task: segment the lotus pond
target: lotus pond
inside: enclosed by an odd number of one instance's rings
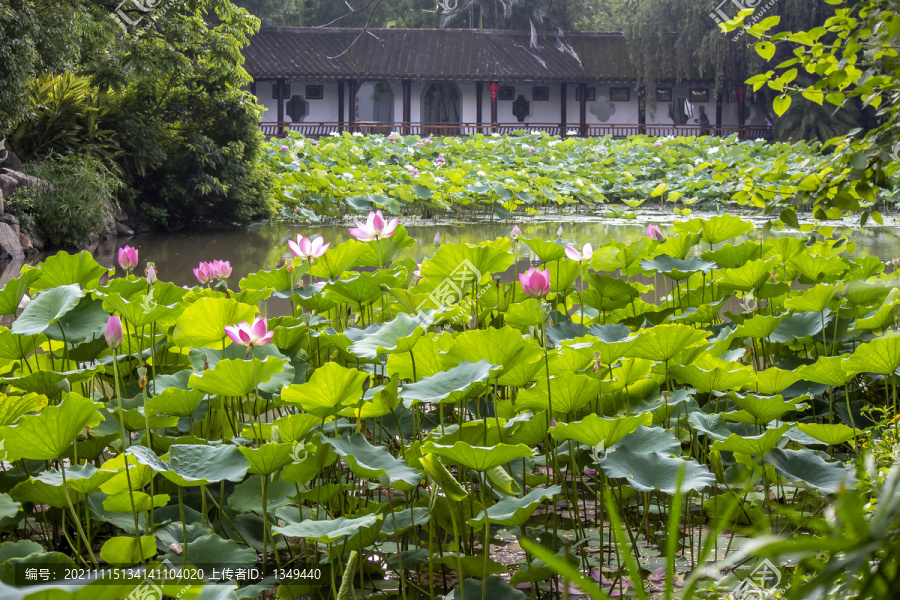
[[[420,265],[406,254],[415,242],[404,227],[371,214],[350,240],[294,240],[275,251],[292,257],[276,269],[245,273],[220,263],[196,266],[204,284],[188,288],[159,279],[152,254],[123,249],[112,272],[87,253],[59,253],[23,271],[0,291],[0,312],[10,320],[0,332],[0,436],[3,464],[0,480],[0,595],[11,598],[364,598],[687,597],[757,597],[766,589],[794,597],[891,597],[898,584],[900,473],[896,468],[899,281],[893,264],[860,252],[852,239],[827,228],[808,238],[778,237],[732,214],[689,220],[589,248],[554,236],[505,234],[475,243],[447,242],[433,246]],[[265,319],[277,301],[291,313]],[[520,259],[527,254],[537,265],[526,272]],[[78,581],[45,581],[80,574]]]

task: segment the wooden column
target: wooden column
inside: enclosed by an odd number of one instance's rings
[[[278,123],[277,128],[277,135],[281,138],[284,134],[284,93],[285,79],[281,78],[276,80],[277,90],[277,119]]]
[[[401,131],[403,135],[409,135],[410,131],[411,115],[411,81],[405,78],[402,82],[402,124]]]
[[[476,96],[476,133],[482,133],[481,128],[483,117],[483,109],[482,105],[483,99],[483,82],[475,82]]]
[[[639,135],[646,135],[647,130],[646,125],[646,88],[642,85],[638,87],[638,103],[639,101],[638,113]]]
[[[739,139],[746,139],[745,122],[746,118],[745,109],[745,97],[746,89],[741,85],[736,89],[738,100],[738,117],[740,130],[739,135]]]
[[[722,126],[722,114],[723,104],[722,91],[719,91],[716,96],[716,113],[715,117],[716,129],[715,135],[722,136],[723,132],[721,128]]]
[[[567,83],[560,84],[560,137],[565,137],[567,125]]]
[[[343,133],[344,127],[344,82],[339,80],[338,85],[338,131]]]
[[[498,114],[497,97],[497,93],[493,92],[491,94],[491,119],[492,131],[495,132],[498,130]]]
[[[356,102],[357,84],[356,80],[348,80],[348,122],[350,131],[356,131]]]
[[[586,113],[586,84],[583,83],[579,84],[580,94],[579,117],[579,134],[582,138],[587,136]]]

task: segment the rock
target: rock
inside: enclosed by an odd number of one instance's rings
[[[31,240],[23,233],[19,233],[19,239],[20,245],[24,253],[32,253],[36,252]]]
[[[33,246],[36,250],[40,251],[44,250],[46,246],[43,240],[36,231],[30,231],[30,240]]]
[[[5,209],[5,205],[4,196],[1,190],[0,192],[0,212],[3,212]]]
[[[20,171],[23,165],[23,164],[16,154],[11,151],[7,151],[7,155],[5,159],[0,163],[0,167],[2,167],[17,171]]]
[[[0,216],[0,223],[5,223],[11,226],[17,235],[20,233],[20,228],[18,220],[16,216],[8,213],[2,213]]]
[[[19,241],[19,236],[8,223],[0,223],[0,260],[4,261],[9,260],[21,259],[25,255]]]
[[[116,223],[115,230],[116,228],[116,233],[120,236],[125,237],[129,237],[134,236],[134,230],[127,226],[122,223]]]
[[[24,173],[7,168],[1,169],[5,175],[15,180],[19,186],[28,187],[38,187],[49,186],[49,184],[42,180]]]
[[[8,175],[4,174],[0,174],[0,192],[6,199],[12,194],[19,185],[17,180]]]

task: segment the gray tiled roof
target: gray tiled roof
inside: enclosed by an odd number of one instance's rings
[[[565,38],[572,52],[559,51],[557,36],[539,39],[538,49],[530,47],[528,33],[502,30],[420,29],[369,29],[354,43],[361,29],[263,27],[244,51],[247,71],[256,79],[283,77],[315,79],[430,79],[464,81],[551,82],[632,82],[635,78],[627,53],[626,41],[620,33],[597,33],[569,32]]]

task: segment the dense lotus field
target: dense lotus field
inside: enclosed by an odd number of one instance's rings
[[[344,135],[313,140],[292,132],[287,139],[271,138],[267,154],[276,194],[286,214],[312,219],[380,208],[392,214],[453,215],[464,217],[487,215],[503,217],[546,211],[548,207],[593,209],[609,202],[613,211],[624,216],[637,207],[663,206],[686,217],[695,208],[712,210],[725,204],[775,212],[786,222],[795,222],[797,209],[812,211],[811,197],[826,178],[836,175],[816,144],[738,141],[736,137],[684,137],[652,138],[637,135],[626,139],[568,137],[564,139],[543,134],[421,138],[417,136]],[[874,209],[897,200],[878,197],[867,185],[825,200],[815,207],[819,219],[834,219],[861,209],[872,210],[875,220],[882,218]]]
[[[373,213],[350,232],[356,239],[333,245],[315,235],[291,241],[282,268],[240,275],[220,260],[198,265],[191,290],[158,279],[150,257],[124,247],[112,273],[85,254],[58,254],[24,271],[0,291],[0,309],[9,327],[0,331],[0,445],[0,597],[48,599],[179,598],[456,598],[506,600],[529,597],[755,597],[779,589],[794,597],[893,597],[898,585],[900,482],[896,468],[899,291],[895,268],[873,257],[849,258],[854,243],[824,230],[807,238],[770,238],[734,215],[680,222],[668,240],[653,226],[641,240],[592,248],[568,240],[523,239],[518,233],[474,245],[438,243],[421,266],[399,256],[413,241],[402,225]],[[541,260],[536,266],[518,260],[527,247]],[[55,576],[80,577],[75,583],[46,583]],[[756,240],[730,243],[749,232]]]

